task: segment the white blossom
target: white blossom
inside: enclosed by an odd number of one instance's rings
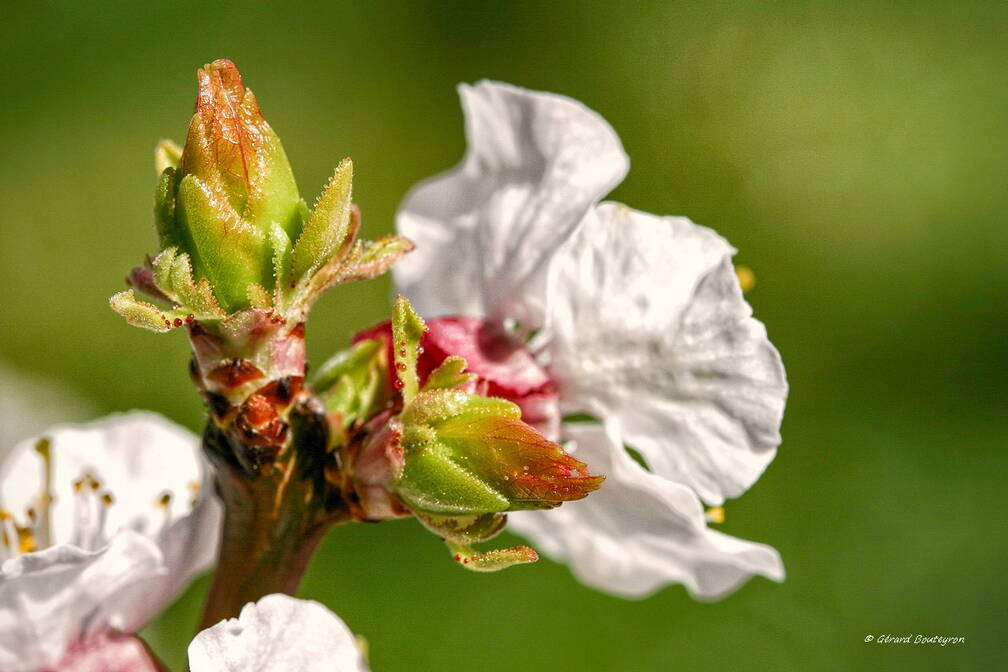
[[[41,434],[41,441],[29,440],[18,445],[0,461],[0,558],[0,669],[9,672],[27,672],[60,666],[65,656],[106,642],[121,633],[135,633],[162,610],[197,574],[212,565],[216,552],[220,515],[219,504],[205,486],[208,482],[197,436],[155,414],[137,411],[81,425],[60,425]]]
[[[683,217],[659,217],[600,200],[625,176],[628,165],[617,135],[601,117],[572,99],[491,82],[460,88],[466,120],[467,154],[458,168],[419,184],[407,197],[397,217],[398,232],[414,241],[418,248],[395,268],[397,285],[425,316],[460,315],[484,318],[510,327],[517,336],[535,335],[527,345],[553,381],[561,413],[590,415],[602,423],[592,426],[564,424],[558,438],[574,441],[577,457],[608,477],[599,492],[555,511],[511,513],[512,526],[553,557],[566,561],[587,584],[624,596],[643,596],[668,583],[683,583],[696,597],[720,597],[754,573],[781,581],[785,572],[775,549],[736,539],[707,528],[702,502],[715,506],[748,490],[775,456],[787,387],[781,359],[743,297],[730,259],[736,251],[723,238]],[[638,450],[648,468],[631,459],[624,446]]]
[[[335,614],[317,602],[297,599],[281,594],[273,594],[244,606],[238,618],[225,620],[199,633],[191,643],[188,652],[191,672],[360,672],[366,672],[367,668],[353,634]]]

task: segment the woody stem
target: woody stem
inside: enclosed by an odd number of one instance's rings
[[[328,502],[319,457],[325,455],[327,435],[323,416],[311,410],[310,398],[295,406],[290,415],[291,426],[287,445],[272,463],[253,470],[234,459],[241,446],[236,446],[235,434],[221,428],[211,419],[204,434],[204,449],[215,466],[217,491],[223,501],[225,513],[217,567],[213,577],[200,628],[206,628],[226,618],[236,617],[244,605],[272,593],[295,593],[312,555],[328,528],[345,517],[340,508]]]

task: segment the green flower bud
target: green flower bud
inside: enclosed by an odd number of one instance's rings
[[[253,92],[245,88],[235,64],[223,58],[198,70],[199,90],[196,107],[177,169],[166,168],[158,186],[156,211],[163,249],[174,246],[190,255],[194,277],[207,277],[224,309],[229,312],[250,306],[249,288],[252,284],[271,290],[274,284],[273,251],[269,235],[276,223],[291,241],[297,239],[307,213],[279,138],[263,117]]]
[[[375,241],[356,240],[361,215],[352,202],[352,161],[341,161],[310,212],[300,195],[280,140],[261,113],[254,94],[244,87],[239,71],[231,61],[221,58],[198,71],[199,93],[184,148],[162,139],[154,153],[159,176],[155,197],[155,220],[162,252],[131,272],[127,280],[132,289],[112,296],[111,306],[132,324],[161,333],[195,320],[216,333],[216,322],[247,309],[278,315],[292,325],[304,321],[313,303],[332,286],[379,276],[414,246],[407,240],[391,235]],[[143,301],[133,292],[141,293],[161,306]]]
[[[343,488],[354,493],[358,517],[368,521],[411,514],[443,539],[460,565],[476,571],[491,571],[535,561],[537,554],[525,546],[478,553],[470,545],[490,539],[504,527],[508,511],[554,508],[566,501],[581,499],[599,487],[604,477],[590,475],[586,466],[521,420],[521,409],[510,401],[473,394],[474,379],[465,373],[466,361],[457,355],[446,358],[439,368],[430,373],[421,388],[416,369],[419,344],[427,327],[405,298],[396,299],[392,320],[394,384],[403,405],[398,413],[394,402],[369,422],[363,444],[342,443],[340,461],[345,467]],[[358,422],[363,418],[358,397],[340,391],[340,382],[357,380],[357,389],[367,390],[387,363],[380,356],[384,347],[380,340],[363,340],[352,350],[329,363],[318,379],[332,400],[326,407]],[[363,396],[372,412],[376,411],[371,392]]]

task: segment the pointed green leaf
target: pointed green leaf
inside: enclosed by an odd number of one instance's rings
[[[396,299],[393,309],[392,325],[394,360],[398,382],[397,386],[401,389],[404,402],[408,405],[418,391],[418,377],[416,369],[418,354],[417,348],[427,328],[422,318],[418,316],[406,298],[401,296]]]
[[[175,247],[171,247],[163,250],[153,259],[152,264],[153,279],[156,285],[168,298],[179,304],[179,300],[173,288],[172,274],[174,262],[179,250]]]
[[[347,158],[340,163],[325,187],[307,221],[294,247],[293,256],[294,274],[296,278],[307,277],[327,263],[336,251],[341,248],[350,229],[350,218],[352,191],[352,176],[353,168],[351,160]]]
[[[247,291],[249,304],[253,308],[265,310],[271,309],[273,305],[273,301],[269,292],[258,283],[253,283],[248,286]]]
[[[270,230],[270,245],[272,252],[272,259],[275,290],[274,301],[278,310],[283,310],[286,305],[286,297],[290,289],[291,265],[291,258],[292,252],[290,239],[283,227],[274,223]]]
[[[312,385],[328,412],[340,418],[340,428],[345,429],[358,422],[368,420],[383,408],[387,399],[388,368],[384,342],[379,340],[365,340],[339,353],[326,362],[315,376]]]
[[[528,564],[536,562],[539,557],[535,550],[527,546],[523,545],[483,552],[476,552],[469,545],[445,542],[449,549],[453,554],[455,561],[466,569],[478,572],[496,572],[520,564]]]
[[[343,376],[354,375],[373,365],[384,352],[384,342],[379,339],[367,339],[355,344],[351,347],[337,353],[324,363],[313,376],[312,385],[317,392],[323,392]]]
[[[362,241],[361,251],[352,264],[346,264],[341,270],[337,282],[344,283],[370,279],[385,274],[404,255],[416,248],[410,240],[397,236],[387,236],[373,241]]]
[[[175,257],[172,265],[170,281],[178,303],[190,309],[198,318],[203,319],[223,318],[225,314],[214,297],[212,289],[209,283],[205,278],[201,278],[199,283],[194,283],[192,270],[188,254],[180,254]]]
[[[163,333],[169,331],[164,313],[154,305],[137,299],[132,289],[116,294],[110,298],[110,305],[112,309],[124,317],[129,324],[156,332]]]

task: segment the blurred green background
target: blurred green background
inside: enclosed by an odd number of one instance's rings
[[[992,669],[1008,665],[1008,540],[1005,509],[1008,292],[1008,189],[1008,4],[955,2],[598,3],[592,2],[349,2],[221,4],[177,0],[169,3],[103,2],[4,3],[0,11],[0,139],[0,285],[3,289],[0,357],[31,373],[57,379],[91,397],[100,411],[152,407],[197,430],[203,414],[186,376],[187,346],[182,333],[160,336],[130,328],[106,307],[128,269],[154,248],[152,147],[161,136],[182,141],[195,94],[195,68],[221,55],[235,59],[284,142],[304,193],[311,199],[343,155],[356,161],[355,192],[369,237],[390,231],[397,203],[413,182],[454,165],[465,149],[455,83],[487,77],[575,96],[604,115],[620,133],[633,167],[612,197],[649,212],[686,215],[727,235],[759,277],[750,299],[784,357],[792,387],[780,455],[751,493],[727,506],[726,532],[775,545],[790,572],[782,586],[756,578],[722,603],[696,604],[677,586],[639,603],[614,599],[579,586],[564,567],[547,562],[488,576],[460,572],[437,541],[411,521],[337,529],[326,539],[301,592],[328,605],[369,641],[375,670],[432,670],[905,669]],[[309,327],[309,353],[316,363],[387,312],[390,284],[384,279],[334,292],[321,302]],[[154,648],[179,670],[206,585],[204,579],[146,632]],[[950,647],[864,644],[866,634],[965,635],[967,643]]]

